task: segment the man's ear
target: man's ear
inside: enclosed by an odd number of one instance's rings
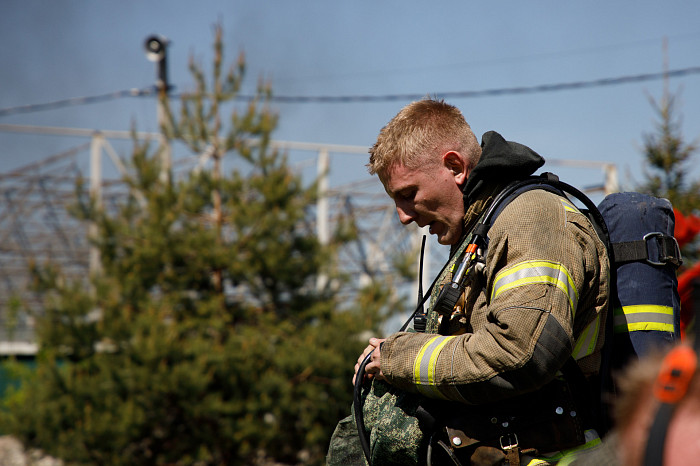
[[[444,154],[442,159],[444,166],[452,172],[455,179],[456,184],[461,186],[466,180],[469,174],[470,170],[469,170],[466,158],[460,153],[455,151],[449,151]]]

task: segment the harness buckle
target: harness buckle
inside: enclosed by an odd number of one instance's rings
[[[510,450],[518,447],[518,439],[516,433],[508,433],[508,434],[501,436],[499,440],[500,445],[502,450]],[[505,444],[504,442],[505,439]]]
[[[666,235],[661,232],[650,232],[642,237],[646,244],[647,254],[646,262],[652,265],[663,266],[669,263],[677,267],[678,267],[683,263],[679,245],[675,237]],[[656,244],[657,260],[652,260],[650,257],[650,240],[655,240]]]

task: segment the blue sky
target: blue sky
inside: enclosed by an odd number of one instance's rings
[[[232,61],[241,50],[247,55],[248,73],[244,92],[251,92],[260,76],[270,80],[276,96],[436,95],[440,93],[534,86],[661,72],[663,68],[662,38],[667,37],[669,69],[700,66],[700,1],[576,2],[548,1],[435,1],[431,2],[359,0],[350,2],[270,0],[186,1],[182,0],[60,1],[2,0],[0,8],[0,109],[151,86],[155,77],[154,65],[143,56],[142,43],[149,34],[161,34],[172,41],[168,51],[170,80],[178,92],[193,88],[186,64],[191,55],[208,67],[215,22],[223,25],[227,58]],[[493,129],[534,149],[546,158],[605,161],[618,163],[623,184],[632,176],[640,179],[642,134],[653,130],[655,117],[647,96],[661,97],[662,80],[630,84],[519,95],[447,99],[461,109],[477,134]],[[283,140],[370,146],[382,126],[409,100],[349,103],[279,103],[280,125],[275,138]],[[124,98],[115,101],[0,117],[0,123],[119,130],[135,127],[147,131],[156,130],[155,101],[151,98]],[[0,172],[48,157],[77,143],[74,139],[0,132]],[[670,80],[670,90],[681,92],[678,108],[686,141],[700,137],[700,74]],[[366,178],[364,155],[335,157],[331,166],[336,183]],[[566,180],[579,185],[601,182],[602,174],[594,169],[562,172]],[[700,177],[697,160],[692,175]]]

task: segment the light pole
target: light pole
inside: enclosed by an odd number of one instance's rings
[[[157,119],[159,128],[164,135],[165,115],[164,101],[171,87],[168,81],[167,72],[167,46],[171,43],[168,39],[159,35],[152,35],[146,38],[144,45],[146,56],[149,60],[156,63],[157,69],[156,89],[158,94]],[[167,138],[164,136],[161,139],[161,162],[162,164],[160,177],[162,182],[167,182],[171,163],[171,158],[170,147],[168,143]]]

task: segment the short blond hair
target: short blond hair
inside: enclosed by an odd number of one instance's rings
[[[461,153],[467,160],[470,169],[476,165],[481,154],[481,148],[476,137],[459,109],[440,100],[428,98],[413,102],[404,107],[380,132],[376,142],[369,150],[370,158],[367,166],[370,174],[377,174],[381,177],[396,163],[411,169],[416,169],[428,164],[440,162],[437,156],[451,150]]]

